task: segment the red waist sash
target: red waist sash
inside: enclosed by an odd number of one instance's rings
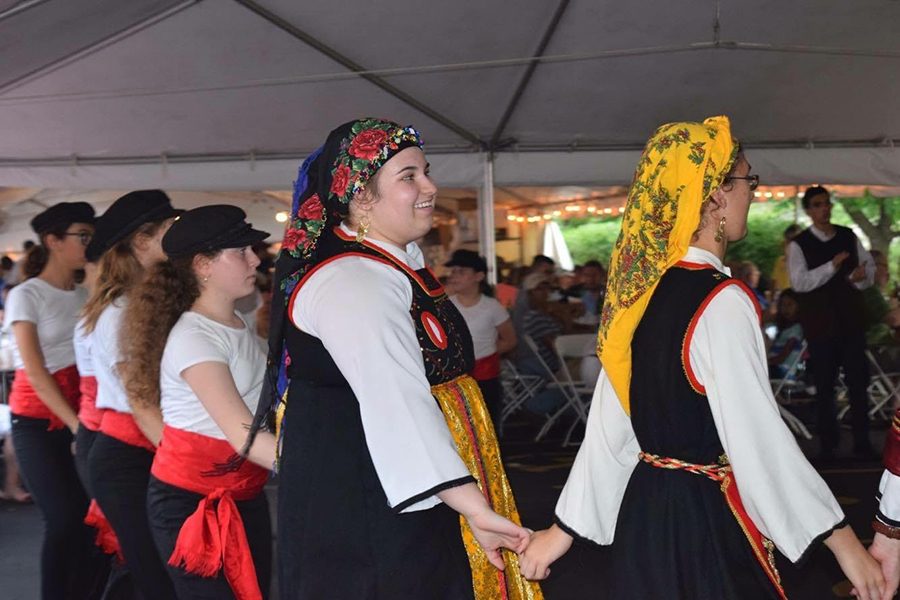
[[[479,381],[489,380],[499,377],[500,373],[500,356],[497,352],[493,354],[476,360],[474,367],[470,374],[473,378]]]
[[[725,454],[721,458],[721,464],[701,465],[686,462],[676,459],[640,452],[639,459],[654,467],[673,470],[683,470],[706,477],[720,484],[720,488],[731,511],[745,535],[759,564],[775,588],[780,598],[788,600],[780,581],[780,575],[775,566],[774,545],[770,540],[763,536],[745,510],[729,463]]]
[[[140,429],[131,414],[117,411],[112,409],[105,409],[101,417],[100,431],[105,434],[124,443],[145,449],[151,452],[155,452],[156,448],[146,437]]]
[[[24,369],[17,369],[15,375],[10,392],[9,403],[11,412],[18,415],[32,418],[49,420],[48,432],[65,428],[65,423],[51,411],[34,390]],[[59,387],[63,396],[74,410],[78,410],[80,394],[79,389],[79,375],[76,367],[72,365],[52,373],[53,378]]]
[[[150,473],[163,482],[204,496],[199,502],[196,511],[184,521],[168,564],[203,577],[213,577],[222,569],[233,592],[238,600],[258,600],[262,598],[244,526],[235,502],[255,498],[260,494],[269,476],[268,471],[246,460],[238,461],[236,453],[228,442],[166,425]]]
[[[96,408],[97,382],[95,376],[82,376],[80,379],[80,405],[78,413],[78,417],[81,424],[92,431],[99,431],[104,410]]]
[[[92,499],[83,522],[87,525],[96,529],[97,531],[95,543],[104,553],[116,555],[121,564],[124,560],[117,536],[111,525],[106,518],[96,501]]]

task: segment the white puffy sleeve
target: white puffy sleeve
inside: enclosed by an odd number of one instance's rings
[[[410,310],[413,295],[409,280],[394,268],[368,258],[343,257],[325,266],[313,274],[297,293],[291,316],[294,325],[320,340],[349,384],[358,401],[367,445],[375,468],[390,505],[397,512],[424,510],[439,503],[436,493],[448,488],[474,481],[459,455],[442,413],[430,390]]]
[[[610,545],[614,537],[617,519],[627,484],[638,461],[639,448],[629,416],[625,413],[605,371],[601,371],[587,420],[584,440],[578,452],[565,485],[556,505],[555,516],[556,523],[571,535],[598,544]]]
[[[806,459],[781,417],[768,380],[765,349],[755,305],[746,292],[736,285],[729,285],[715,296],[700,316],[689,349],[691,366],[698,380],[705,388],[718,434],[731,463],[737,486],[747,513],[763,534],[772,540],[781,552],[793,562],[799,561],[810,547],[844,521],[844,514],[826,484]]]

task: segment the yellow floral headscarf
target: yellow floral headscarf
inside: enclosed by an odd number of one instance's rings
[[[630,414],[629,392],[632,368],[631,345],[634,332],[662,275],[686,254],[693,234],[699,226],[701,207],[731,169],[738,150],[737,140],[732,139],[728,117],[718,116],[706,119],[703,123],[683,122],[661,125],[648,141],[638,164],[629,193],[620,233],[613,251],[604,305],[601,314],[598,342],[598,356],[625,411]]]

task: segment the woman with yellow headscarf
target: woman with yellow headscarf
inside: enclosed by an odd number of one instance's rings
[[[749,205],[758,181],[731,134],[727,117],[713,117],[701,123],[672,123],[661,126],[649,140],[640,159],[629,194],[620,234],[614,249],[600,327],[598,353],[603,366],[588,419],[586,435],[556,508],[555,525],[536,534],[519,560],[525,577],[546,578],[549,564],[567,551],[574,539],[613,546],[612,598],[700,600],[786,598],[773,558],[776,548],[795,563],[823,539],[863,598],[881,598],[885,580],[850,528],[834,496],[805,458],[782,420],[768,383],[759,309],[752,294],[722,266],[727,244],[745,237]]]

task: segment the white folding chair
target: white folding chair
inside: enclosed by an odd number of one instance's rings
[[[803,383],[796,380],[795,376],[802,362],[808,345],[805,339],[797,355],[789,366],[788,370],[782,378],[769,380],[772,386],[775,399],[778,404],[780,415],[795,435],[801,436],[808,440],[813,437],[803,422],[783,405],[791,402],[791,395],[799,386],[806,387]]]
[[[558,336],[555,340],[554,344],[561,366],[559,373],[563,383],[578,400],[579,404],[583,407],[583,419],[579,418],[574,419],[566,433],[563,444],[565,446],[571,445],[571,438],[575,429],[580,422],[586,422],[587,414],[596,384],[596,380],[588,381],[573,378],[567,362],[573,359],[580,361],[588,357],[595,357],[597,335],[590,333],[588,334],[574,334]]]
[[[544,380],[541,376],[521,374],[510,360],[504,359],[501,363],[501,385],[503,392],[502,407],[498,427],[500,436],[503,436],[505,423],[508,418],[522,407],[527,400],[535,395],[544,385]]]
[[[545,372],[547,377],[549,387],[559,389],[566,402],[556,411],[550,415],[535,437],[535,441],[542,439],[556,422],[571,409],[575,415],[576,422],[587,423],[587,409],[580,397],[579,392],[560,380],[557,375],[541,357],[536,343],[529,335],[525,335],[521,338],[535,356]],[[568,443],[569,439],[565,439],[564,444]]]
[[[866,348],[866,356],[873,369],[868,390],[872,406],[868,413],[870,419],[879,414],[884,419],[891,418],[894,406],[900,399],[900,388],[893,382],[900,377],[900,373],[893,373],[889,374],[884,371],[871,349]]]

